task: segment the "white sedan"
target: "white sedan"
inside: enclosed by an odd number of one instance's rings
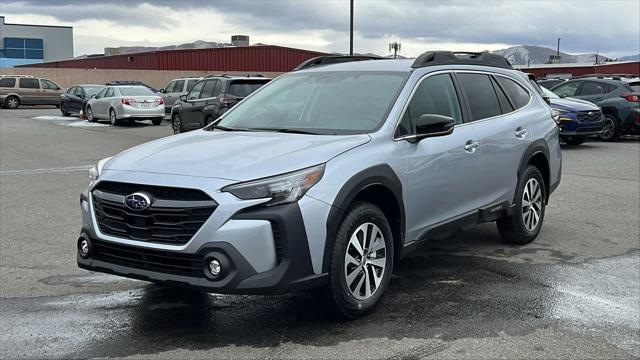
[[[142,86],[123,86],[107,86],[91,98],[88,102],[86,108],[86,116],[89,122],[94,122],[101,119],[108,119],[113,126],[118,125],[124,121],[147,120],[152,120],[154,125],[160,125],[165,115],[165,111],[164,100],[147,88]]]

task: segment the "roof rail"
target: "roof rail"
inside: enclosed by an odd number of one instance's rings
[[[618,78],[616,79],[625,78],[635,78],[640,76],[640,75],[632,74],[600,74],[597,73],[593,74],[589,74],[578,76],[572,77],[572,79],[583,78],[594,78],[592,77],[604,79],[605,78]]]
[[[387,59],[382,57],[365,55],[356,55],[352,56],[346,55],[330,55],[328,56],[322,56],[309,59],[296,66],[292,71],[296,71],[321,66],[342,63],[358,61],[372,60],[376,60]]]
[[[418,68],[430,66],[445,65],[478,65],[496,67],[508,69],[514,69],[507,59],[500,55],[488,53],[464,52],[438,51],[429,51],[418,56],[412,65],[412,68]]]

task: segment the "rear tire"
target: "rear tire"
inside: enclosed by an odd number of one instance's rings
[[[515,199],[515,209],[512,215],[507,217],[501,218],[496,221],[498,230],[503,240],[509,243],[527,244],[533,241],[539,234],[544,219],[545,211],[546,190],[543,177],[538,168],[532,165],[528,165],[518,182]]]
[[[605,126],[602,134],[599,136],[601,140],[609,142],[617,141],[620,137],[621,133],[620,126],[618,119],[614,115],[606,113],[608,114],[604,114],[605,120]]]
[[[561,138],[569,145],[580,145],[584,143],[588,138],[587,136],[566,136]]]
[[[173,132],[175,134],[179,134],[183,132],[185,132],[184,131],[179,113],[175,112],[172,116],[172,121],[171,119]]]
[[[17,109],[20,105],[20,99],[16,96],[7,96],[9,97],[5,98],[4,105],[5,108],[12,109]]]
[[[120,125],[120,121],[117,118],[116,113],[114,109],[110,109],[109,114],[109,116],[110,122],[112,126],[116,126]]]
[[[95,122],[97,121],[91,107],[86,105],[85,116],[88,122]]]
[[[389,284],[394,258],[393,237],[389,223],[384,214],[377,206],[366,202],[356,202],[350,208],[339,226],[331,255],[329,287],[325,288],[324,296],[328,304],[338,315],[348,318],[354,318],[365,315],[373,310],[380,300]]]

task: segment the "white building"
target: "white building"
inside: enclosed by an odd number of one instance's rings
[[[12,67],[16,65],[31,64],[37,63],[73,59],[73,28],[66,26],[58,26],[5,23],[5,16],[0,16],[0,67]]]

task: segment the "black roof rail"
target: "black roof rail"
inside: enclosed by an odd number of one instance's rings
[[[428,51],[418,56],[412,65],[412,68],[418,68],[430,66],[445,65],[476,65],[496,67],[508,69],[514,69],[507,59],[500,55],[489,53],[463,52],[439,51]]]
[[[585,78],[597,78],[602,79],[611,78],[616,80],[620,80],[622,78],[633,78],[640,77],[640,75],[630,74],[600,74],[596,73],[594,74],[587,74],[579,76],[572,77],[572,79]]]
[[[309,59],[296,66],[292,71],[296,71],[321,66],[342,63],[358,61],[372,60],[376,60],[387,59],[382,57],[366,55],[356,55],[352,56],[346,55],[330,55],[328,56],[322,56]]]

